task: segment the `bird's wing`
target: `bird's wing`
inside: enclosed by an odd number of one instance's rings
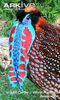
[[[60,75],[60,29],[59,31],[60,28],[55,26],[48,23],[48,24],[42,27],[44,30],[44,32],[40,34],[41,38],[40,44],[41,42],[42,53],[44,57],[45,61],[44,67],[45,65],[47,69],[47,70],[55,75]],[[41,50],[40,49],[40,51],[41,51]]]

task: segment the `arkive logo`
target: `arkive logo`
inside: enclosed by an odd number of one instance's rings
[[[32,3],[28,3],[28,4],[22,2],[20,3],[4,3],[4,8],[9,8],[7,9],[12,8],[21,8],[26,7],[31,5],[34,6],[36,4]]]

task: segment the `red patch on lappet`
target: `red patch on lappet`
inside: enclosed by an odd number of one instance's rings
[[[22,36],[22,40],[23,39],[27,41],[22,42],[22,46],[26,49],[27,52],[29,48],[32,40],[32,34],[27,27],[26,29],[25,27],[24,32],[24,36]]]
[[[11,31],[10,34],[9,42],[12,42],[13,41],[12,34],[14,34],[14,33],[16,26],[14,26]]]

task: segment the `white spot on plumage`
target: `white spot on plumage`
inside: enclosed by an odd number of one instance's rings
[[[37,67],[36,69],[35,67],[35,71],[38,71]]]
[[[32,65],[36,65],[32,62],[31,63]]]
[[[58,82],[60,82],[60,78],[58,78]]]
[[[52,81],[51,82],[54,86],[54,82]]]
[[[54,56],[57,57],[57,55]]]
[[[59,65],[56,66],[59,67]]]
[[[49,64],[52,65],[52,63]]]
[[[55,87],[54,90],[55,92],[59,92],[58,91]]]
[[[40,71],[43,71],[42,67],[41,69],[40,67]]]
[[[54,66],[56,65],[54,64],[53,64]]]
[[[39,68],[39,65],[37,64],[34,65],[38,68]]]
[[[34,56],[30,55],[32,56],[30,57],[34,59]]]

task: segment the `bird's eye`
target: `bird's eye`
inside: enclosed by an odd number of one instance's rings
[[[28,17],[27,19],[29,19]]]
[[[31,19],[30,18],[30,17],[31,16],[27,17],[27,20]]]

